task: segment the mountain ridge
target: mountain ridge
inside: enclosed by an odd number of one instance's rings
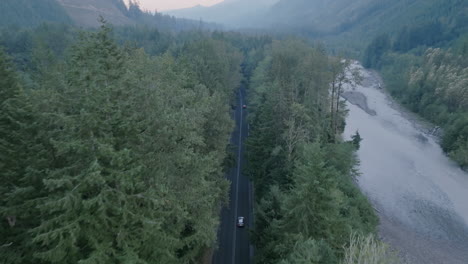
[[[55,0],[64,7],[70,17],[74,20],[76,24],[86,27],[95,27],[99,26],[98,18],[101,16],[110,23],[118,26],[123,25],[131,25],[136,23],[127,17],[118,6],[123,1],[109,0],[82,0],[78,1],[74,0]]]
[[[35,27],[43,23],[58,23],[76,26],[83,28],[95,28],[101,25],[101,16],[106,22],[115,26],[132,26],[143,25],[152,27],[156,27],[160,30],[178,31],[192,29],[218,29],[221,27],[215,24],[201,23],[197,20],[177,19],[171,16],[142,10],[137,1],[130,1],[128,7],[123,0],[0,0],[0,27],[17,25],[16,26]]]
[[[463,23],[468,24],[468,2],[464,0],[416,0],[412,1],[404,0],[335,0],[331,1],[321,0],[285,0],[257,2],[253,5],[247,0],[234,0],[223,2],[210,7],[196,6],[196,7],[165,12],[178,17],[183,17],[226,24],[239,28],[260,28],[272,31],[277,33],[298,34],[305,37],[326,40],[331,39],[335,42],[346,42],[355,47],[371,41],[375,37],[382,33],[397,34],[405,28],[415,25],[425,25],[440,24],[445,27],[463,27]]]
[[[193,7],[166,11],[163,13],[175,16],[180,18],[193,19],[197,20],[202,19],[203,21],[219,23],[233,27],[250,27],[254,24],[258,26],[269,7],[270,7],[277,3],[280,0],[261,0],[253,2],[246,0],[227,0],[211,6],[207,6],[197,5]]]

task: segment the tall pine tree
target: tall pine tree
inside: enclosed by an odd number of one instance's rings
[[[29,254],[23,252],[24,248],[23,241],[27,240],[30,236],[25,232],[29,227],[29,223],[26,216],[30,212],[21,207],[17,206],[18,200],[14,198],[14,194],[22,183],[22,180],[27,173],[33,150],[34,129],[33,128],[34,119],[29,102],[29,100],[22,89],[17,75],[12,64],[9,60],[4,52],[0,49],[0,180],[2,183],[0,186],[0,246],[2,249],[0,252],[0,259],[4,259],[8,263],[27,263],[22,257]]]

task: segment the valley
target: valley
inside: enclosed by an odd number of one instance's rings
[[[159,12],[148,10],[144,0],[1,0],[0,7],[0,264],[139,263],[189,264],[297,264],[466,264],[468,259],[468,15],[467,0],[258,0],[225,0],[207,7],[203,1],[176,2],[189,8]]]

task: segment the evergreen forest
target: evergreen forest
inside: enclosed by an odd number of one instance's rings
[[[268,36],[224,32],[190,31],[176,33],[143,26],[112,27],[103,20],[99,30],[83,31],[67,25],[43,24],[35,28],[2,29],[0,58],[1,106],[0,126],[1,140],[0,259],[9,264],[70,263],[198,263],[208,249],[215,247],[220,208],[228,201],[229,182],[223,177],[230,160],[229,140],[233,125],[231,103],[241,82],[247,83],[252,114],[252,135],[249,141],[249,173],[254,181],[257,193],[255,244],[258,249],[258,263],[340,263],[353,236],[373,236],[378,221],[371,206],[354,184],[357,144],[340,140],[346,112],[338,96],[329,97],[329,84],[346,69],[340,58],[329,57],[323,48],[298,39],[274,40]],[[302,215],[305,209],[311,215]]]
[[[1,88],[1,216],[1,263],[192,263],[215,242],[219,208],[227,198],[228,183],[223,177],[223,163],[226,156],[226,149],[233,123],[230,117],[230,98],[241,79],[240,66],[243,59],[242,53],[226,41],[215,39],[208,35],[195,32],[184,41],[171,45],[171,49],[152,56],[133,45],[119,45],[109,25],[104,23],[97,32],[71,32],[63,35],[64,47],[54,50],[42,41],[54,41],[55,29],[29,32],[29,36],[33,41],[32,49],[19,53],[1,52],[0,60]]]
[[[279,263],[283,264],[304,263],[340,263],[345,255],[345,250],[353,234],[369,235],[375,233],[378,220],[366,197],[361,194],[354,181],[358,175],[354,168],[357,163],[355,152],[359,147],[359,139],[345,142],[338,136],[342,133],[346,111],[338,95],[333,96],[334,90],[341,86],[347,69],[347,62],[342,59],[328,56],[321,46],[311,46],[299,40],[273,41],[251,78],[250,95],[253,111],[251,135],[248,141],[249,172],[255,184],[257,204],[256,211],[256,227],[253,240],[257,247],[256,263]],[[351,258],[345,263],[368,263]],[[383,253],[383,261],[378,263],[390,263]],[[374,247],[382,247],[378,243]]]
[[[395,24],[370,37],[362,35],[366,27],[354,28],[359,24],[368,25],[381,18],[372,11],[389,8],[389,1],[371,5],[349,19],[315,29],[293,20],[292,31],[306,37],[327,36],[332,42],[331,47],[308,38],[286,36],[280,27],[271,34],[258,31],[225,31],[217,24],[177,18],[141,10],[136,0],[126,6],[122,0],[111,0],[125,23],[114,25],[101,17],[96,28],[84,28],[56,1],[7,1],[0,2],[1,11],[0,21],[0,264],[84,264],[121,263],[206,264],[206,258],[218,245],[218,231],[221,225],[220,212],[229,202],[231,183],[225,176],[235,161],[230,139],[235,129],[235,103],[240,87],[246,87],[249,135],[245,143],[246,173],[254,186],[254,226],[247,231],[255,248],[254,264],[389,264],[398,262],[388,246],[377,238],[378,218],[370,202],[357,186],[359,160],[357,154],[362,140],[358,132],[351,138],[342,138],[346,123],[347,110],[342,94],[344,85],[359,85],[362,79],[357,72],[350,73],[351,57],[362,59],[364,65],[382,72],[389,92],[410,109],[439,126],[444,150],[464,168],[468,168],[468,44],[466,13],[461,0],[450,0],[453,5],[445,6],[434,0],[428,12],[407,25]],[[351,52],[348,43],[340,43],[346,32],[354,32]],[[307,1],[294,0],[291,9],[299,13]],[[408,2],[396,0],[394,8],[407,7]],[[424,7],[422,1],[416,1],[411,10]],[[414,19],[405,12],[401,23]],[[355,6],[366,6],[367,1],[356,1]],[[363,49],[356,53],[355,42]],[[345,52],[335,52],[338,46]],[[341,7],[346,1],[337,1]]]

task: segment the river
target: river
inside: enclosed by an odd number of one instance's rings
[[[380,79],[376,73],[364,69],[356,62],[352,66],[359,68],[364,79],[363,83],[355,88],[347,87],[347,98],[355,104],[347,102],[349,112],[346,129],[344,135],[347,140],[358,130],[363,139],[358,155],[361,162],[359,168],[361,175],[358,179],[358,184],[377,210],[380,219],[379,234],[382,239],[398,252],[404,263],[421,264],[468,264],[468,174],[459,169],[443,152],[435,136],[430,135],[431,125],[423,122],[402,108],[379,87]],[[368,110],[363,104],[362,98],[367,99]],[[361,106],[356,105],[360,101]]]

